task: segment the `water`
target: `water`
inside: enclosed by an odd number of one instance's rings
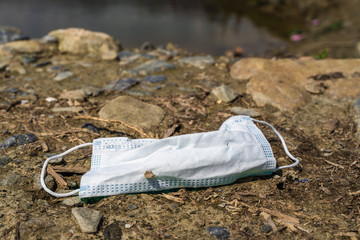
[[[190,1],[182,0],[96,0],[49,0],[0,0],[0,26],[13,26],[22,30],[24,34],[32,38],[40,38],[52,30],[61,28],[78,27],[107,33],[119,40],[125,48],[139,47],[143,42],[148,41],[156,45],[163,45],[169,42],[176,43],[180,47],[196,53],[208,53],[221,56],[226,50],[232,49],[237,46],[242,46],[249,55],[264,55],[268,50],[286,45],[287,41],[269,26],[275,25],[273,19],[266,17],[262,17],[260,12],[254,17],[253,11],[242,5],[242,1],[237,1],[237,10],[224,8],[220,1],[210,0],[194,0]],[[251,19],[259,19],[259,13],[262,21]]]

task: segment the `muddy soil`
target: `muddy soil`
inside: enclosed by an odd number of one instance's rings
[[[356,127],[354,122],[351,102],[330,100],[323,96],[314,97],[309,104],[300,108],[292,114],[282,112],[270,106],[257,107],[250,96],[246,94],[246,82],[232,79],[229,74],[230,63],[223,62],[219,57],[216,65],[201,69],[181,66],[176,69],[160,72],[167,76],[167,81],[155,90],[153,85],[139,84],[123,92],[109,91],[95,97],[89,96],[83,101],[59,99],[59,95],[65,90],[81,89],[90,86],[102,88],[121,76],[122,71],[137,66],[139,62],[121,67],[118,61],[97,61],[93,59],[52,52],[39,53],[37,63],[51,61],[50,65],[34,67],[26,65],[26,75],[2,70],[0,81],[0,102],[10,103],[0,111],[1,132],[0,137],[1,142],[13,135],[31,133],[37,135],[38,141],[29,144],[2,149],[0,155],[9,157],[11,161],[0,169],[1,179],[11,176],[20,176],[14,184],[1,184],[0,219],[0,239],[107,239],[103,232],[110,224],[117,222],[121,228],[123,239],[216,239],[207,232],[208,227],[225,227],[230,234],[229,239],[356,239],[360,233],[360,179],[359,142],[355,139]],[[98,112],[105,104],[119,95],[131,95],[139,100],[156,105],[165,110],[166,115],[159,128],[148,130],[147,134],[160,138],[182,134],[217,130],[224,120],[234,115],[230,110],[235,106],[254,108],[262,114],[259,118],[273,124],[284,137],[292,154],[302,160],[299,167],[284,170],[267,177],[251,177],[239,180],[231,185],[201,189],[183,189],[162,193],[126,194],[104,198],[86,199],[76,205],[98,210],[104,215],[96,233],[91,234],[83,233],[71,213],[72,206],[62,204],[63,199],[54,198],[36,185],[34,176],[40,172],[47,153],[59,153],[74,146],[100,137],[125,136],[132,138],[142,138],[139,133],[118,123],[79,118],[80,115],[98,117]],[[83,149],[65,157],[61,166],[68,169],[90,169],[91,149]],[[271,130],[263,126],[259,126],[272,146],[278,165],[285,165],[291,162],[284,152],[279,140]],[[226,84],[239,94],[238,98],[230,103],[219,102],[210,92],[213,87]],[[53,80],[55,73],[47,71],[48,66],[60,64],[75,74],[72,78],[57,82]],[[56,191],[79,187],[81,173],[61,173],[68,187],[56,183]],[[80,112],[52,112],[52,107],[66,107],[79,106],[84,109]],[[88,122],[100,129],[97,133],[81,127]],[[46,97],[54,97],[58,101],[48,102]],[[217,239],[227,239],[225,234]],[[188,55],[184,50],[179,56]]]

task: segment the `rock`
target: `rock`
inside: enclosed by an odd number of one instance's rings
[[[55,190],[56,186],[56,185],[55,181],[53,177],[49,175],[48,174],[45,178],[45,183],[47,187],[51,190]],[[41,184],[40,178],[40,174],[35,174],[34,177],[35,188],[39,190],[43,189],[42,185]]]
[[[167,78],[166,76],[162,75],[154,75],[152,76],[148,76],[143,79],[143,81],[151,83],[163,83]]]
[[[8,148],[12,146],[19,145],[23,145],[29,143],[35,142],[37,139],[37,138],[34,134],[30,133],[26,133],[28,134],[20,135],[15,135],[5,140],[0,146],[0,150],[3,149]]]
[[[120,227],[118,223],[119,222],[115,222],[105,227],[103,234],[104,238],[104,240],[120,240],[122,237],[122,232]]]
[[[0,156],[0,167],[2,167],[9,163],[11,159],[12,158],[10,158],[6,156]]]
[[[65,70],[63,66],[59,65],[54,65],[47,68],[48,73],[49,72],[53,72],[56,71]]]
[[[16,72],[21,75],[23,75],[27,73],[26,69],[21,65],[23,64],[18,63],[14,63],[10,65],[7,68],[8,71],[12,72]]]
[[[225,240],[229,238],[230,237],[230,233],[228,231],[226,227],[210,227],[205,230],[209,233],[209,234],[215,237],[216,239],[221,240]]]
[[[128,96],[121,96],[114,99],[108,103],[100,110],[99,115],[100,118],[112,120],[120,120],[128,124],[142,129],[147,130],[153,127],[158,127],[162,120],[165,114],[162,108],[148,103],[142,102],[132,97]]]
[[[64,159],[63,157],[59,157],[54,159],[53,159],[48,162],[51,164],[56,165],[60,165],[64,163]],[[46,159],[50,157],[52,157],[58,154],[52,153],[47,153],[49,154],[45,154],[45,156],[44,156]]]
[[[21,177],[20,175],[14,175],[16,174],[12,175],[11,175],[0,180],[0,186],[11,186],[15,185],[20,181]]]
[[[133,55],[133,53],[129,51],[122,51],[118,53],[118,59],[121,60],[124,58],[127,58]]]
[[[193,66],[202,69],[208,66],[213,65],[214,65],[216,61],[215,60],[212,56],[208,55],[209,56],[199,56],[189,57],[183,58],[178,61],[181,65],[182,64]]]
[[[138,209],[138,206],[134,204],[129,204],[128,207],[130,210],[134,210]]]
[[[103,94],[103,90],[99,88],[91,86],[87,86],[89,87],[84,87],[83,90],[84,90],[86,95],[89,96],[95,97],[101,94],[102,92]]]
[[[224,85],[222,85],[220,86],[215,88],[210,92],[218,98],[218,100],[225,102],[230,102],[237,98],[238,94],[228,87]]]
[[[117,58],[117,54],[119,50],[119,46],[116,41],[112,37],[105,33],[89,31],[84,29],[78,28],[70,28],[66,29],[61,29],[53,31],[47,35],[55,37],[58,39],[59,43],[58,47],[61,52],[65,52],[75,54],[88,55],[96,57],[105,60],[112,60]]]
[[[52,64],[52,62],[50,61],[43,61],[41,62],[40,62],[36,64],[35,63],[32,67],[36,68],[41,67],[42,67]]]
[[[29,38],[25,36],[24,36],[19,29],[12,27],[0,27],[0,44],[2,44],[13,41],[25,40]]]
[[[24,56],[22,57],[22,61],[24,64],[28,64],[36,62],[38,59],[36,55],[32,56]]]
[[[150,50],[154,50],[155,48],[155,46],[149,42],[145,42],[141,45],[140,50],[146,51]]]
[[[134,63],[140,59],[141,57],[141,55],[140,54],[136,54],[134,55],[128,56],[124,56],[120,59],[120,63],[118,63],[122,66],[123,66]]]
[[[34,40],[22,40],[24,41],[7,42],[9,43],[1,44],[0,47],[0,54],[5,54],[9,55],[17,53],[34,53],[41,52],[42,50],[40,43]]]
[[[16,88],[11,87],[7,89],[6,88],[6,92],[11,93],[16,93],[20,92],[20,90]]]
[[[149,96],[152,95],[152,92],[144,91],[130,90],[126,90],[126,94],[137,97],[145,96]]]
[[[58,43],[58,39],[56,37],[47,35],[45,36],[41,39],[41,42],[46,44],[49,43]]]
[[[77,106],[73,107],[57,107],[50,109],[54,112],[73,112],[78,113],[83,111],[83,108],[79,106],[75,107]]]
[[[102,217],[102,215],[99,211],[87,208],[73,208],[72,211],[73,216],[76,218],[77,222],[80,227],[81,231],[87,233],[93,233],[97,232],[97,229],[99,224]]]
[[[260,229],[261,232],[266,233],[266,234],[271,232],[272,230],[272,229],[271,225],[267,224],[265,224],[261,226]]]
[[[112,90],[119,91],[123,91],[139,83],[140,81],[139,79],[135,78],[128,78],[124,79],[116,80],[112,82],[103,88],[103,90],[108,91]]]
[[[82,128],[86,128],[91,131],[95,133],[100,133],[99,130],[99,128],[98,128],[94,125],[90,123],[86,123],[80,127]]]
[[[61,81],[66,79],[74,75],[73,74],[73,73],[69,71],[64,71],[59,73],[55,76],[54,80],[57,81]]]
[[[45,101],[49,102],[50,103],[54,101],[57,101],[57,99],[53,97],[48,97],[44,99],[46,100]]]
[[[174,64],[166,62],[162,60],[158,60],[154,59],[146,62],[129,71],[132,74],[140,74],[145,75],[149,74],[153,72],[164,71],[170,69],[175,69],[176,67]]]
[[[63,99],[84,101],[87,95],[85,91],[82,89],[76,89],[78,90],[73,90],[62,92],[59,97]]]
[[[76,206],[80,206],[82,205],[81,198],[79,197],[71,197],[67,198],[61,202],[63,204],[67,206],[72,206],[72,207]]]
[[[257,111],[253,109],[249,109],[241,107],[233,107],[231,110],[232,113],[239,115],[246,115],[252,117],[258,117],[262,115]]]
[[[355,77],[351,77],[354,72],[358,71],[360,63],[360,59],[344,59],[340,60],[332,59],[317,60],[311,59],[282,59],[274,60],[255,58],[247,58],[240,60],[233,65],[230,73],[233,78],[241,80],[249,80],[247,87],[247,93],[250,94],[258,106],[262,106],[269,104],[278,108],[283,111],[293,112],[297,108],[306,104],[310,101],[311,97],[309,91],[317,93],[321,93],[323,90],[308,86],[309,80],[315,76],[321,80],[321,75],[332,76],[328,74],[330,68],[332,73],[339,73],[347,78],[341,78],[331,79],[325,83],[328,88],[324,93],[335,98],[353,97],[360,94],[360,81]],[[340,77],[340,74],[335,75]]]
[[[2,167],[6,165],[10,162],[11,159],[9,157],[5,156],[0,156],[0,167]]]
[[[355,113],[355,122],[357,126],[357,131],[356,136],[359,142],[360,140],[360,98],[359,98],[355,101],[354,105]]]

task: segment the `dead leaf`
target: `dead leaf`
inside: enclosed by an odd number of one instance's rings
[[[144,176],[148,179],[152,178],[156,176],[152,171],[146,171],[144,174]]]

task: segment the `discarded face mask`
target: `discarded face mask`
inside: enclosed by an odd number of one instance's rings
[[[160,139],[129,139],[125,137],[105,138],[96,139],[91,143],[79,145],[63,153],[49,158],[45,161],[41,174],[41,184],[45,191],[56,197],[67,197],[78,193],[81,198],[105,196],[128,193],[136,193],[152,191],[161,191],[176,188],[198,188],[230,184],[243,177],[268,175],[280,169],[294,167],[300,161],[290,154],[283,139],[276,129],[266,122],[253,119],[247,116],[234,116],[225,121],[218,131],[183,135]],[[93,149],[90,170],[81,177],[80,189],[65,193],[56,193],[47,188],[44,181],[47,167],[49,161],[63,156],[77,149],[92,145]],[[295,163],[286,166],[276,167],[276,162],[270,144],[254,122],[262,123],[270,127],[279,137],[286,153]]]

